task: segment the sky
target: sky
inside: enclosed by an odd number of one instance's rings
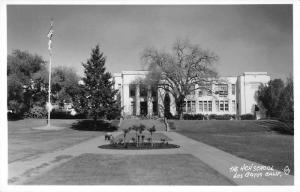
[[[177,40],[186,40],[203,48],[214,52],[219,56],[219,60],[216,64],[216,68],[220,76],[237,76],[245,72],[252,72],[259,71],[268,72],[272,79],[277,78],[287,79],[293,72],[293,10],[292,5],[7,5],[7,50],[10,55],[14,49],[26,50],[31,53],[41,55],[45,60],[49,60],[47,35],[50,25],[50,18],[54,19],[54,34],[52,46],[52,66],[69,66],[82,76],[83,72],[82,62],[86,62],[90,55],[91,49],[99,44],[102,51],[107,58],[106,64],[107,70],[113,73],[128,70],[141,70],[145,69],[140,58],[144,48],[153,47],[159,50],[169,51]]]

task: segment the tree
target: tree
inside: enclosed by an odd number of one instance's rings
[[[35,105],[44,107],[46,100],[47,89],[46,91],[47,83],[47,78],[46,61],[40,56],[31,54],[26,51],[14,50],[7,58],[7,65],[8,87],[8,109],[12,110],[14,113],[18,113],[21,115],[25,112],[27,112]]]
[[[288,78],[285,86],[280,96],[279,101],[278,107],[280,112],[280,117],[279,117],[282,121],[286,121],[289,122],[294,121],[294,97],[293,92],[294,94],[293,87],[293,80],[291,76],[290,78]]]
[[[52,75],[52,82],[51,89],[53,94],[53,98],[54,102],[56,102],[62,105],[66,102],[70,103],[71,102],[75,99],[75,95],[77,95],[78,94],[80,90],[79,89],[78,82],[80,78],[79,77],[73,69],[68,67],[56,67],[58,68],[54,68]]]
[[[265,86],[263,85],[260,86],[258,92],[257,91],[258,100],[261,101],[261,102],[263,106],[267,111],[267,115],[268,117],[272,117],[279,118],[281,113],[281,111],[279,103],[280,98],[284,89],[284,82],[280,79],[275,79],[268,82],[268,85]]]
[[[170,93],[174,98],[178,117],[182,119],[184,101],[186,96],[199,89],[210,89],[210,85],[217,79],[217,73],[213,66],[213,65],[219,58],[212,52],[202,49],[197,45],[190,44],[189,42],[184,42],[178,41],[173,47],[172,52],[170,53],[153,49],[146,49],[142,55],[142,59],[150,72],[147,76],[146,83],[156,85],[160,89],[167,93]]]
[[[98,44],[94,49],[92,49],[91,55],[87,62],[82,64],[84,68],[85,77],[82,78],[83,83],[80,85],[81,89],[79,90],[78,94],[75,99],[74,104],[75,110],[76,110],[82,113],[88,113],[92,117],[95,122],[95,126],[98,118],[106,118],[107,114],[111,111],[120,106],[116,105],[116,95],[118,91],[113,89],[114,82],[110,80],[113,78],[110,73],[106,71],[105,65],[106,59],[100,49]]]

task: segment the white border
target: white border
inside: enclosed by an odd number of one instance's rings
[[[187,1],[173,0],[162,1],[156,0],[148,0],[142,2],[138,0],[87,0],[62,0],[64,1],[54,0],[50,1],[30,0],[26,1],[22,0],[5,0],[0,2],[0,25],[1,29],[0,42],[1,42],[0,49],[0,72],[2,73],[0,76],[0,83],[1,97],[0,101],[1,107],[0,125],[2,125],[0,129],[0,191],[20,191],[24,192],[41,191],[70,191],[74,192],[79,191],[113,191],[144,191],[142,192],[162,191],[166,192],[173,191],[225,191],[263,191],[269,192],[278,191],[300,191],[299,173],[300,175],[299,167],[297,163],[300,160],[299,155],[300,148],[299,143],[299,130],[297,130],[299,123],[298,119],[296,118],[299,114],[296,106],[300,106],[298,99],[300,95],[299,87],[300,83],[300,61],[299,57],[300,45],[300,39],[298,34],[300,34],[300,26],[299,22],[300,16],[300,0],[275,0],[271,1],[261,0],[246,1],[230,0],[222,0],[214,1],[204,0],[200,1],[194,0],[185,0]],[[7,133],[6,105],[7,97],[7,77],[6,73],[7,53],[7,40],[6,5],[12,4],[43,4],[60,5],[64,4],[85,5],[89,4],[106,5],[117,5],[121,4],[132,5],[146,5],[150,4],[167,5],[209,4],[289,4],[293,4],[294,22],[293,28],[294,30],[294,67],[295,107],[295,137],[294,142],[295,150],[295,186],[11,186],[7,185],[8,172]]]

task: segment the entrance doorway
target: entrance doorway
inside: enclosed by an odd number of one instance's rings
[[[147,107],[147,103],[145,100],[144,102],[140,102],[140,113],[142,116],[146,116],[147,114],[147,109],[148,111]]]

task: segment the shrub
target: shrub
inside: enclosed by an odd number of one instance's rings
[[[184,120],[202,120],[206,118],[205,115],[201,114],[184,114],[183,117]]]
[[[85,114],[81,114],[71,115],[71,113],[67,111],[57,110],[53,110],[50,115],[51,117],[51,119],[86,119],[86,115]]]
[[[219,115],[215,114],[211,114],[210,116],[209,114],[209,119],[212,120],[227,120],[236,119],[236,116],[234,115],[229,114]]]
[[[255,116],[252,114],[243,114],[245,115],[240,115],[241,120],[255,120]]]
[[[13,121],[22,119],[23,115],[22,114],[18,114],[10,112],[8,112],[7,115],[7,117],[9,121]]]
[[[28,117],[33,118],[45,118],[47,115],[47,110],[43,107],[37,106],[35,106],[31,108],[29,112]]]

